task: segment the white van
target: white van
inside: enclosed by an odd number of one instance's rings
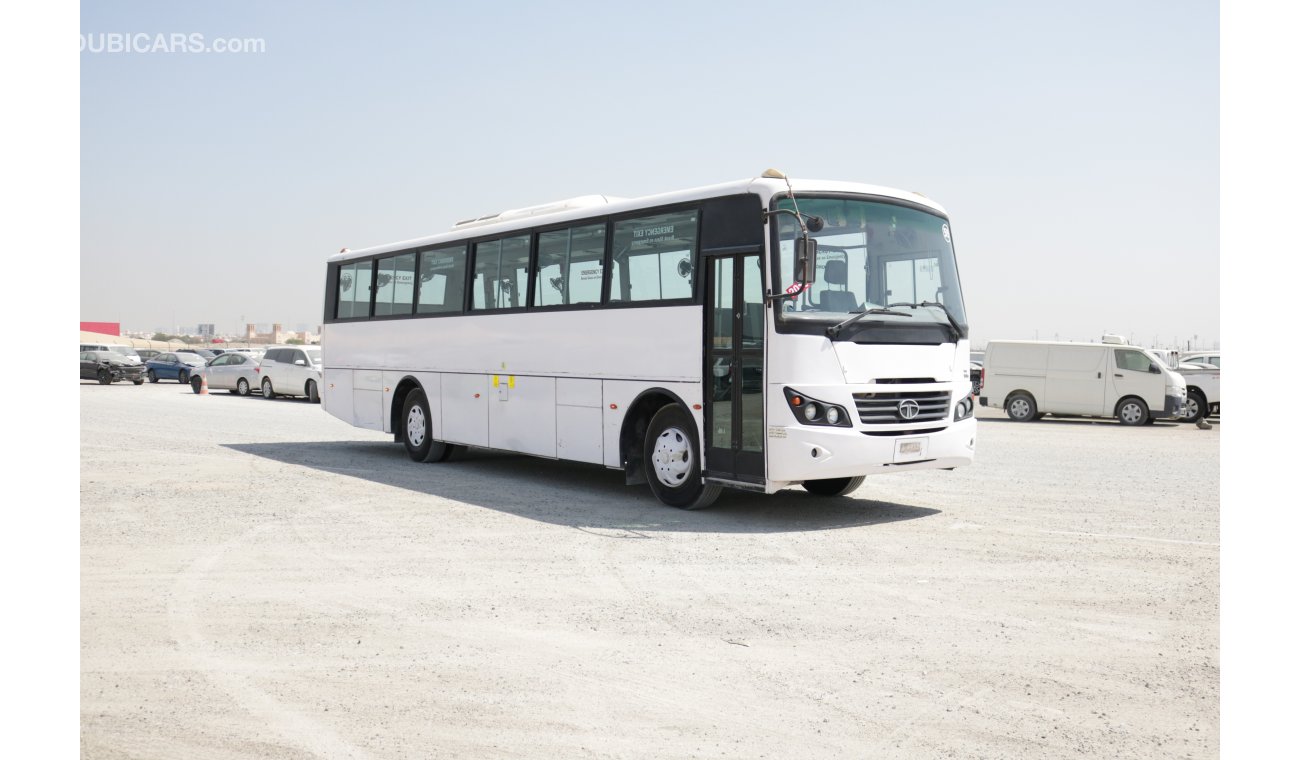
[[[1144,349],[1126,344],[1122,338],[1106,336],[1104,343],[1085,343],[1018,341],[990,341],[985,352],[984,377],[980,398],[981,406],[1004,409],[1013,421],[1039,420],[1044,414],[1113,417],[1127,425],[1141,425],[1159,418],[1179,418],[1188,397],[1185,379]]]

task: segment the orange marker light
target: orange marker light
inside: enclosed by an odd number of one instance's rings
[[[474,396],[475,399],[480,398],[480,394],[479,393],[475,393]]]
[[[701,410],[702,408],[703,407],[699,404],[693,404],[692,408],[696,410]]]
[[[618,408],[616,403],[612,403],[608,406],[611,410],[615,410]]]
[[[803,402],[802,398],[798,396],[794,396],[791,400],[792,405],[796,406],[800,406]]]

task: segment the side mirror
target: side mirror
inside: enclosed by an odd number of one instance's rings
[[[795,280],[800,283],[807,284],[815,281],[817,253],[817,241],[807,237],[802,237],[795,240]]]
[[[1156,374],[1160,374],[1160,370],[1158,366],[1154,363],[1150,363],[1148,371],[1150,373]]]
[[[294,364],[298,366],[306,366],[306,361],[302,359],[298,359],[294,361]],[[1153,368],[1154,370],[1154,366],[1153,364]]]

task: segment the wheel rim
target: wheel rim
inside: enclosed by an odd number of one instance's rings
[[[1190,419],[1194,419],[1198,417],[1200,413],[1199,403],[1197,401],[1194,397],[1189,397],[1186,402],[1186,411],[1185,416]]]
[[[657,438],[651,458],[657,479],[663,484],[670,487],[680,486],[685,480],[691,469],[693,461],[690,440],[684,431],[674,427],[669,427]]]
[[[262,391],[264,395],[269,396],[272,391],[271,381],[265,379],[262,384]]]
[[[1123,421],[1130,423],[1135,423],[1139,421],[1141,417],[1141,409],[1137,404],[1131,403],[1127,403],[1121,409],[1121,417]]]
[[[1023,418],[1029,416],[1029,403],[1023,399],[1018,398],[1012,401],[1008,409],[1014,417]]]
[[[241,378],[237,384],[237,390],[240,395],[248,395],[249,391],[249,387],[246,380]]]
[[[406,429],[407,439],[411,445],[417,448],[421,446],[425,440],[426,416],[421,406],[417,404],[412,406],[408,413],[406,425]]]

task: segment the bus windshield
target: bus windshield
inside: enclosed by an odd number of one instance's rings
[[[810,235],[819,244],[815,280],[802,292],[784,301],[781,310],[784,320],[836,323],[857,312],[894,306],[896,311],[908,313],[906,318],[883,314],[872,319],[948,323],[943,309],[923,307],[926,302],[942,304],[958,324],[967,323],[948,222],[939,215],[892,203],[798,195],[799,212],[824,219],[824,229]],[[794,241],[801,231],[792,215],[776,215],[779,235],[779,269],[773,284],[791,294],[799,289],[794,277]],[[793,210],[795,205],[787,198],[780,201],[777,207]]]

